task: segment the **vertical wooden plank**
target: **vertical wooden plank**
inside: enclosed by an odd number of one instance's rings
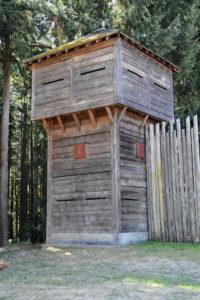
[[[51,216],[52,200],[52,196],[51,198],[52,193],[51,188],[52,190],[52,132],[53,128],[52,123],[50,127],[51,134],[48,135],[48,147],[47,166],[47,213],[46,230],[46,234],[47,244],[48,242],[48,238],[50,237],[51,229]]]
[[[152,240],[153,240],[153,223],[152,204],[152,179],[151,160],[151,154],[150,141],[149,126],[146,126],[146,131],[145,129],[146,135],[146,163],[147,181],[147,202],[148,216],[147,214],[148,220],[148,225],[149,239]]]
[[[71,105],[75,104],[74,103],[74,56],[72,55],[70,60],[71,64],[70,69],[70,97]]]
[[[178,181],[180,198],[180,203],[181,221],[182,241],[187,241],[187,232],[186,213],[185,208],[184,189],[184,175],[183,158],[182,147],[181,128],[180,119],[177,119],[176,121],[177,137],[178,155]]]
[[[155,160],[155,156],[154,137],[154,127],[151,123],[150,128],[150,139],[151,157],[152,175],[152,201],[153,219],[154,235],[154,239],[157,240],[159,235],[159,227],[157,211],[157,196],[156,183],[157,185],[156,178],[156,173]]]
[[[179,239],[178,222],[178,216],[176,202],[176,196],[177,198],[176,191],[176,176],[175,167],[176,169],[175,160],[175,153],[174,148],[175,150],[174,143],[174,137],[173,122],[170,122],[170,154],[171,166],[172,190],[172,202],[173,208],[174,214],[173,212],[175,228],[174,233],[173,241],[175,242]]]
[[[168,200],[169,205],[168,206],[169,210],[168,215],[168,222],[170,231],[169,233],[170,237],[170,241],[173,242],[174,240],[175,233],[174,216],[173,202],[172,183],[172,175],[171,168],[172,162],[170,146],[171,146],[170,141],[170,132],[167,132],[166,134],[166,138],[167,160],[167,173],[168,181],[169,185],[167,186],[168,196],[169,196],[167,202]]]
[[[162,240],[164,233],[164,229],[163,210],[163,203],[162,182],[162,171],[160,149],[160,125],[158,122],[156,125],[156,177],[157,185],[156,183],[157,189],[157,211],[159,223],[159,239]]]
[[[186,225],[186,226],[184,229],[185,233],[184,236],[187,236],[186,241],[189,242],[191,241],[190,229],[189,214],[189,208],[188,189],[188,177],[187,175],[188,169],[186,145],[186,136],[185,129],[182,129],[182,144],[183,162],[183,172],[184,178],[183,176],[184,184],[184,206],[183,206]]]
[[[36,85],[36,66],[34,63],[32,66],[32,92],[31,107],[31,118],[34,118],[35,112],[35,101]]]
[[[167,161],[166,142],[166,123],[164,122],[162,122],[161,144],[161,161],[162,167],[163,185],[163,207],[164,229],[163,241],[169,241],[169,237],[168,218],[168,197],[167,190],[168,186],[167,173]]]
[[[197,199],[197,193],[196,178],[195,157],[194,140],[194,128],[191,128],[191,140],[192,158],[192,168],[193,186],[193,197],[194,201],[195,217],[195,230],[196,234],[195,237],[195,241],[193,242],[198,242],[199,231],[198,220],[198,216]]]
[[[188,186],[189,190],[188,195],[189,200],[190,218],[191,230],[192,242],[196,241],[195,240],[196,233],[195,226],[195,211],[193,193],[193,187],[192,168],[192,161],[191,144],[191,140],[190,121],[190,117],[187,117],[186,120],[186,144],[187,154],[186,156],[188,164]]]
[[[147,83],[148,91],[147,89],[148,93],[148,107],[150,111],[151,108],[151,99],[150,95],[151,85],[151,69],[150,71],[151,65],[150,60],[152,59],[148,58],[147,57],[148,61],[148,66],[147,79]]]
[[[121,80],[122,72],[122,65],[121,67],[122,59],[122,52],[121,47],[122,49],[121,42],[121,38],[119,38],[115,40],[113,49],[114,53],[113,73],[114,75],[114,96],[115,99],[119,99],[121,98],[121,94],[122,78]]]
[[[197,167],[198,172],[200,175],[200,169],[199,154],[199,141],[198,126],[198,121],[197,116],[196,114],[193,118],[194,133],[194,137],[195,153],[195,157],[196,163],[195,163]]]
[[[174,205],[176,221],[177,243],[182,241],[182,230],[181,211],[181,207],[180,190],[179,177],[178,158],[178,144],[177,140],[176,131],[174,131],[173,133],[174,143],[173,141],[174,151],[174,164],[175,182],[175,192]]]
[[[198,235],[198,243],[200,240],[200,171],[199,152],[199,142],[198,125],[198,121],[197,116],[196,114],[193,118],[194,137],[194,144],[195,168],[196,180],[194,183],[196,187],[196,206],[197,212],[196,219],[197,217]]]
[[[120,172],[120,154],[119,133],[119,127],[117,124],[118,115],[119,113],[117,108],[115,106],[114,111],[114,113],[113,124],[111,128],[111,154],[112,174],[112,191],[113,211],[113,228],[116,233],[120,232],[121,228],[121,203]]]

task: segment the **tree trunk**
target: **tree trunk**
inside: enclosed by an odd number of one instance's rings
[[[38,203],[38,139],[37,132],[35,132],[34,135],[34,139],[33,156],[33,192],[33,221],[34,227],[37,227],[37,221]],[[36,239],[37,239],[36,235],[35,238]],[[36,241],[35,239],[34,243]]]
[[[0,178],[0,245],[5,247],[8,243],[8,146],[9,124],[9,120],[10,98],[10,83],[11,63],[8,61],[4,61],[3,64],[3,112],[2,116],[1,135],[1,150],[0,155],[1,155]]]
[[[24,114],[22,135],[21,164],[21,180],[20,199],[20,219],[19,217],[20,223],[20,241],[26,241],[27,212],[27,175],[28,177],[27,170],[27,108],[25,103],[24,106]]]

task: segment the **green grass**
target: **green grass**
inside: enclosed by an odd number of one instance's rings
[[[98,299],[98,291],[104,288],[105,292],[103,297],[99,299],[107,299],[114,297],[114,295],[120,299],[125,295],[129,298],[132,294],[136,293],[138,299],[154,299],[151,291],[153,290],[160,295],[160,299],[187,299],[189,292],[191,295],[190,299],[200,299],[200,245],[168,243],[147,242],[120,248],[98,248],[70,247],[64,248],[54,247],[44,250],[26,245],[13,245],[5,252],[0,254],[0,260],[8,261],[8,267],[0,272],[0,295],[0,299],[6,299],[7,293],[10,295],[8,299],[20,299],[20,292],[19,287],[23,290],[27,291],[27,299],[31,299],[31,295],[29,295],[29,287],[36,287],[34,294],[36,294],[38,299],[43,299],[44,295],[40,297],[40,290],[48,291],[53,286],[53,293],[57,293],[54,297],[65,289],[69,290],[70,295],[68,299],[76,299],[76,294],[85,291],[85,298],[82,294],[83,299],[87,299],[87,295]],[[1,293],[1,287],[5,290]]]

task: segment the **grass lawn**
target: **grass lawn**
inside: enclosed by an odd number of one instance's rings
[[[28,246],[11,246],[4,252],[0,254],[0,260],[8,261],[8,267],[0,271],[0,299],[17,299],[22,300],[37,299],[60,299],[146,299],[200,299],[200,245],[167,243],[149,242],[118,248],[111,248],[75,247],[57,248],[50,247],[46,249],[42,249]]]

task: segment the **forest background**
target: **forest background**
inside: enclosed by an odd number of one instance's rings
[[[0,245],[5,245],[8,239],[13,242],[20,241],[45,242],[46,212],[46,193],[47,163],[46,159],[47,141],[46,134],[42,125],[31,122],[30,115],[31,89],[31,71],[21,66],[22,60],[40,53],[46,49],[39,47],[34,44],[43,44],[53,47],[63,44],[100,28],[103,19],[106,24],[106,28],[118,28],[134,39],[172,62],[181,68],[180,74],[174,74],[175,116],[183,118],[188,115],[200,114],[200,0],[94,0],[9,0],[0,0],[0,113],[1,125],[0,129],[1,137],[0,212]],[[6,149],[8,139],[8,157],[6,157]],[[8,176],[5,174],[8,169]]]

